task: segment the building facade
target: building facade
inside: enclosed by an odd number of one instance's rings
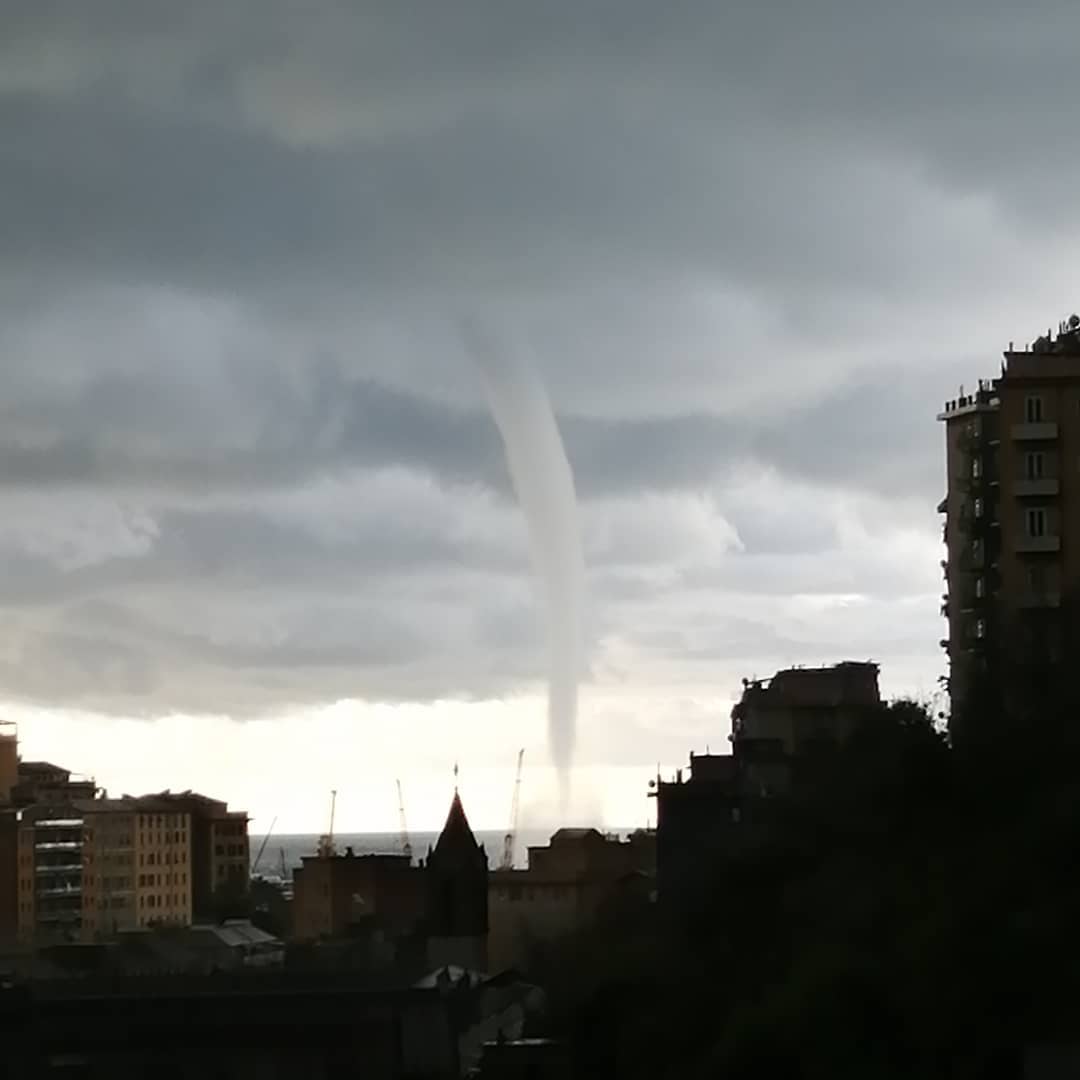
[[[949,684],[954,721],[960,716],[977,678],[986,671],[997,649],[1011,656],[1031,655],[1055,662],[1067,654],[1066,607],[1080,580],[1080,316],[1074,316],[1024,349],[1007,349],[999,378],[979,382],[976,390],[947,402],[937,418],[945,424],[947,492],[938,509],[945,515],[942,613],[948,618],[948,636],[942,642],[949,658]]]
[[[166,791],[156,794],[153,798],[189,816],[191,829],[192,910],[197,918],[212,919],[221,915],[227,908],[243,901],[248,896],[250,879],[250,852],[247,813],[229,810],[227,803],[191,791],[177,792]]]
[[[21,940],[41,942],[78,940],[82,937],[84,822],[82,815],[72,806],[49,805],[24,809],[17,814],[17,870],[18,890],[17,935]]]
[[[84,836],[84,895],[83,912],[84,938],[91,939],[124,930],[156,926],[189,926],[192,920],[191,817],[172,804],[152,796],[139,798],[125,797],[118,799],[99,799],[77,805],[85,823]]]
[[[425,901],[423,871],[412,865],[408,855],[379,854],[355,856],[350,847],[344,854],[305,856],[293,875],[293,938],[300,942],[356,935],[365,927],[384,929],[396,934],[411,932],[423,917]]]
[[[88,940],[145,925],[139,921],[136,864],[136,840],[138,817],[135,808],[124,801],[103,799],[81,804],[84,822],[83,937]]]

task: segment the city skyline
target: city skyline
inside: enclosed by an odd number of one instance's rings
[[[943,672],[938,503],[946,491],[939,405],[995,368],[1009,342],[1031,340],[1072,312],[1076,146],[1058,130],[1061,96],[1052,61],[1072,44],[1068,13],[1025,14],[978,4],[978,33],[963,8],[874,12],[837,0],[822,13],[764,5],[729,13],[703,5],[620,4],[617,32],[602,6],[507,13],[476,1],[425,18],[317,5],[299,22],[285,3],[195,4],[157,19],[120,0],[84,8],[16,5],[0,46],[3,175],[12,216],[0,267],[0,612],[0,713],[19,722],[27,754],[93,773],[114,792],[190,787],[214,792],[288,832],[320,832],[329,788],[357,792],[345,827],[396,828],[395,777],[405,779],[416,828],[438,826],[456,759],[477,828],[503,827],[517,749],[528,748],[523,812],[545,826],[559,817],[543,724],[544,647],[525,534],[493,425],[455,329],[462,314],[478,317],[539,372],[558,412],[579,491],[587,570],[586,655],[572,818],[628,827],[646,820],[645,784],[657,765],[681,765],[687,745],[722,744],[741,679],[793,664],[875,659],[885,694],[932,695]]]

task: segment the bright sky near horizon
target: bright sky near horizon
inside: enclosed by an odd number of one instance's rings
[[[342,829],[395,830],[400,775],[415,829],[441,825],[457,760],[476,827],[505,827],[517,748],[528,748],[522,817],[555,825],[556,788],[546,755],[543,691],[546,659],[525,534],[496,430],[456,329],[462,314],[482,319],[541,375],[558,413],[579,490],[587,570],[586,661],[572,819],[624,826],[646,821],[648,777],[724,740],[739,679],[790,664],[877,659],[887,693],[931,694],[941,671],[941,401],[995,371],[1008,341],[1029,341],[1080,305],[1074,268],[1080,222],[1080,151],[1066,106],[1078,98],[1072,4],[918,0],[905,4],[613,0],[427,5],[236,0],[159,6],[135,0],[0,0],[0,232],[0,709],[20,722],[25,753],[93,774],[113,792],[197,787],[294,833],[324,828],[329,789],[338,787]]]

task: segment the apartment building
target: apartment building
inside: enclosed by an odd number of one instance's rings
[[[1031,655],[1053,661],[1064,656],[1066,624],[1062,616],[1066,600],[1080,582],[1080,316],[1074,316],[1021,350],[1009,346],[998,378],[979,381],[975,390],[947,402],[937,418],[946,425],[947,494],[937,508],[945,515],[942,614],[948,618],[948,637],[941,642],[948,655],[953,717],[960,717],[975,679],[986,669],[995,650],[1004,649],[1012,656]]]
[[[229,810],[227,803],[189,790],[181,792],[166,791],[155,794],[152,798],[188,815],[191,823],[191,850],[192,904],[195,917],[212,919],[221,913],[222,904],[235,903],[247,896],[250,882],[250,852],[247,813]]]
[[[192,921],[191,821],[188,814],[155,797],[99,799],[77,805],[84,822],[83,937],[106,936],[119,930],[161,925],[188,926]]]
[[[16,931],[19,939],[41,942],[78,940],[82,935],[84,819],[74,806],[50,805],[25,809],[16,813]]]

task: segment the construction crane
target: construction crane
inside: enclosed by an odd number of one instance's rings
[[[254,877],[257,871],[270,838],[276,825],[277,817],[275,816],[266,835],[264,836],[260,846],[255,860],[250,871],[250,876]]]
[[[514,852],[519,812],[519,800],[523,761],[525,750],[521,749],[518,754],[516,776],[513,791],[509,828],[504,838],[504,847],[501,861],[499,865],[499,870],[512,870],[514,863]]]
[[[335,853],[334,840],[334,827],[337,791],[335,789],[331,791],[331,803],[328,833],[322,835],[319,839],[317,851],[319,856],[323,858],[327,858],[332,857]]]
[[[398,797],[399,809],[400,840],[402,853],[412,859],[412,849],[410,837],[408,830],[404,802],[402,786],[400,779],[396,780]]]

